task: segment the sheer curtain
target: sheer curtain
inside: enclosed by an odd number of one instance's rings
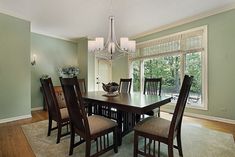
[[[190,53],[194,52],[203,51],[204,50],[203,41],[203,28],[199,28],[195,30],[194,30],[177,33],[172,35],[163,37],[148,41],[139,43],[137,45],[137,52],[129,56],[129,59],[132,60],[144,59],[153,58],[162,55],[170,55],[176,53],[176,54],[181,53]]]

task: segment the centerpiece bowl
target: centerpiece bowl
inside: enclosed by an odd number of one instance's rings
[[[117,91],[118,91],[119,87],[119,85],[117,83],[113,82],[106,84],[102,83],[103,90],[107,92],[107,94],[112,94]]]

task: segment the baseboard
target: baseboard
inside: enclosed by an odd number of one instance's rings
[[[30,118],[33,116],[30,114],[27,115],[25,115],[14,117],[2,119],[0,119],[0,123],[3,123],[10,122],[23,119]]]
[[[41,107],[37,107],[31,108],[31,111],[34,111],[43,110],[43,109],[42,105]]]
[[[192,117],[204,119],[209,120],[221,122],[225,123],[234,124],[235,124],[235,120],[228,119],[224,118],[217,117],[204,115],[200,114],[191,113],[187,112],[184,112],[184,115]],[[168,109],[161,109],[161,111],[168,112],[168,113],[172,113],[172,110]]]

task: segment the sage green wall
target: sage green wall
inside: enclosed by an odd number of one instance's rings
[[[119,83],[121,77],[122,78],[129,78],[128,60],[128,57],[126,56],[122,56],[124,57],[121,57],[112,61],[112,81]]]
[[[235,87],[234,83],[235,77],[235,69],[234,71],[235,63],[235,44],[234,40],[235,36],[235,9],[229,11],[198,20],[190,23],[179,26],[163,31],[156,33],[137,39],[137,43],[138,42],[149,40],[163,36],[182,31],[196,27],[206,25],[208,26],[208,111],[199,110],[193,109],[186,109],[186,112],[190,112],[200,114],[212,116],[225,118],[235,120]],[[172,106],[167,106],[163,108],[172,109]]]
[[[84,78],[86,80],[86,84],[87,86],[88,70],[88,55],[87,51],[88,47],[88,39],[84,37],[85,38],[79,38],[77,42],[77,51],[78,57],[77,57],[80,70],[80,73],[79,78]]]
[[[81,74],[80,73],[79,78],[85,78],[86,82],[88,92],[89,91],[94,91],[95,89],[95,56],[90,53],[88,53],[88,38],[84,37],[83,38],[79,38],[77,41],[78,53],[78,62]]]
[[[31,115],[30,94],[30,22],[0,13],[0,120],[3,119],[27,115]]]
[[[31,54],[36,54],[37,58],[36,59],[36,65],[32,66],[31,67],[31,100],[32,108],[39,107],[41,107],[43,103],[42,100],[42,96],[40,90],[40,82],[39,78],[44,74],[49,75],[52,79],[54,85],[60,85],[58,71],[57,71],[59,67],[72,65],[76,66],[78,65],[77,58],[77,43],[69,41],[59,39],[47,36],[34,33],[31,33]]]

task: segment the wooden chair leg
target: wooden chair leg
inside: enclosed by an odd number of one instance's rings
[[[181,134],[182,133],[178,132],[177,137],[177,142],[179,154],[181,157],[183,157],[182,145],[181,140]]]
[[[60,123],[57,123],[57,127],[58,131],[57,136],[57,143],[56,141],[57,144],[60,143],[61,132],[62,126]]]
[[[91,141],[87,139],[86,142],[86,150],[85,157],[90,157],[91,143]]]
[[[168,143],[168,157],[173,157],[173,140],[172,142]]]
[[[160,117],[160,106],[158,109],[158,117]]]
[[[72,155],[73,154],[73,150],[75,137],[75,133],[73,128],[71,128],[71,133],[70,142],[70,146],[69,155]]]
[[[136,132],[134,132],[134,157],[137,157],[138,155],[138,136]]]
[[[51,132],[52,124],[52,120],[49,116],[48,130],[48,132],[47,136],[50,136]]]

